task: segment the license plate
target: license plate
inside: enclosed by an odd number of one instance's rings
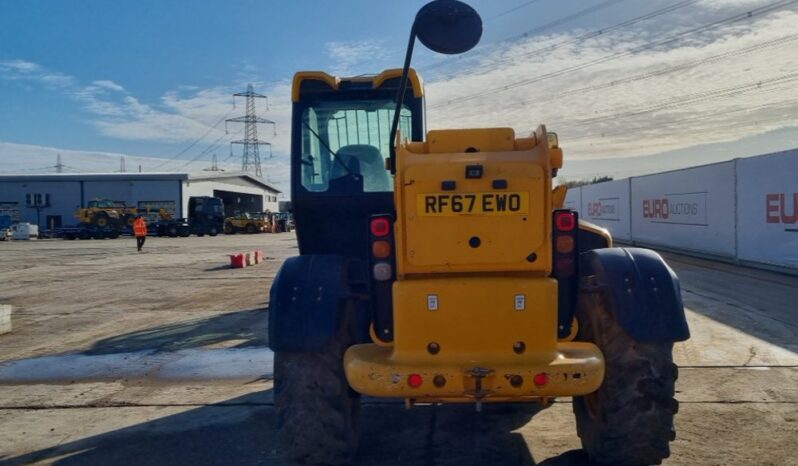
[[[528,213],[529,203],[529,197],[528,192],[483,192],[479,193],[433,193],[417,194],[417,214],[421,216],[446,216],[469,215],[523,215]]]

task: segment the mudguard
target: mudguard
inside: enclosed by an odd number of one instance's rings
[[[358,261],[338,255],[303,255],[289,258],[284,263],[276,275],[270,291],[269,316],[269,347],[276,352],[316,351],[322,349],[336,332],[341,312],[345,309],[347,300],[363,298],[363,289],[362,271]]]
[[[608,303],[609,310],[621,326],[636,340],[642,342],[671,342],[687,340],[690,336],[681,296],[679,279],[658,253],[647,249],[635,248],[606,248],[587,251],[580,255],[581,292],[604,292]]]

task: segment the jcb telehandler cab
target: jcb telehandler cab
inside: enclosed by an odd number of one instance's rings
[[[297,72],[293,84],[292,157],[292,203],[301,255],[286,260],[270,289],[269,342],[275,353],[275,397],[281,448],[290,459],[308,464],[347,463],[356,452],[359,395],[404,398],[409,406],[416,402],[474,403],[479,411],[485,403],[529,401],[546,405],[555,396],[573,396],[578,433],[588,454],[598,462],[620,465],[658,464],[668,455],[677,403],[673,397],[677,370],[672,361],[672,344],[689,337],[677,278],[657,253],[643,249],[613,248],[607,231],[579,220],[576,213],[562,208],[565,189],[553,188],[552,178],[563,163],[557,137],[541,126],[527,137],[517,137],[510,128],[425,131],[422,81],[409,66],[415,38],[440,53],[461,53],[476,45],[481,35],[481,21],[473,8],[454,0],[435,0],[420,10],[413,26],[404,68],[368,77],[337,78],[321,72]]]

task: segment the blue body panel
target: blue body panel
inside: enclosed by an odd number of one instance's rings
[[[633,248],[607,248],[587,251],[581,255],[580,270],[582,277],[594,276],[584,282],[585,291],[599,291],[604,293],[608,303],[609,310],[621,326],[636,340],[642,342],[671,342],[687,340],[690,336],[683,305],[678,278],[658,253],[647,249]]]

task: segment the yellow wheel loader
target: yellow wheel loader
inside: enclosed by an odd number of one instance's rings
[[[156,209],[127,207],[124,202],[120,202],[109,200],[96,199],[98,200],[89,201],[86,208],[80,208],[75,213],[75,217],[81,225],[95,228],[103,230],[107,229],[111,229],[115,230],[125,228],[131,228],[134,220],[137,215],[147,216],[150,221],[167,221],[172,219],[171,213],[165,209]]]
[[[438,53],[461,53],[475,46],[481,35],[481,19],[472,8],[456,0],[435,0],[419,10],[412,28],[404,68],[369,76],[338,78],[322,72],[298,72],[293,80],[292,208],[300,254],[284,262],[270,291],[269,342],[275,353],[275,397],[280,449],[288,459],[306,464],[345,464],[356,455],[359,396],[402,398],[409,407],[417,403],[471,403],[478,411],[506,401],[547,404],[555,397],[572,397],[577,429],[585,450],[595,462],[616,465],[658,464],[667,457],[674,432],[676,366],[672,360],[672,343],[690,338],[676,276],[657,253],[645,249],[613,247],[609,232],[580,220],[576,212],[562,208],[565,190],[552,182],[563,162],[559,139],[542,126],[522,137],[509,128],[424,131],[424,86],[410,64],[415,39]]]
[[[224,225],[224,234],[234,234],[240,232],[245,232],[249,234],[267,232],[272,228],[269,219],[263,213],[245,213],[230,217],[225,218]]]

